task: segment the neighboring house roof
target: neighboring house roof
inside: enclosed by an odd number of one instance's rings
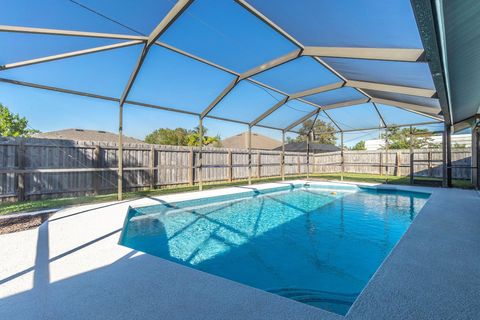
[[[252,149],[272,150],[280,146],[281,148],[281,141],[256,133],[251,132],[251,145]],[[223,139],[221,142],[222,147],[226,148],[239,149],[244,149],[248,148],[248,132],[243,132],[243,133],[230,137]]]
[[[55,131],[40,133],[33,135],[34,138],[57,139],[80,141],[106,142],[118,143],[118,134],[113,133],[104,131],[94,130],[75,129],[67,129]],[[145,143],[145,142],[131,137],[123,136],[123,143]]]
[[[329,144],[310,143],[310,152],[314,153],[329,152],[340,151],[341,149],[335,145]],[[307,143],[305,142],[292,142],[285,145],[285,151],[300,152],[306,152],[307,150]],[[275,149],[276,150],[282,150],[281,146]]]

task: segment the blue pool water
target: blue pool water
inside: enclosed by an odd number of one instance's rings
[[[427,201],[429,194],[392,191],[379,191],[346,187],[332,191],[319,186],[298,186],[230,196],[223,196],[133,209],[129,211],[121,241],[123,245],[200,270],[340,314],[345,314],[368,281],[409,226],[415,215]]]

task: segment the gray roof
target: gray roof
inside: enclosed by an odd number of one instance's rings
[[[281,147],[281,141],[272,138],[256,133],[252,132],[251,143],[252,149],[256,149],[271,150],[278,148],[276,147]],[[226,138],[221,141],[222,147],[226,148],[239,149],[248,149],[248,132],[245,132]]]
[[[39,133],[34,135],[33,138],[57,139],[61,139],[79,141],[106,142],[118,143],[118,134],[110,132],[98,130],[91,130],[70,128],[70,129]],[[146,143],[141,140],[125,136],[123,136],[123,143]]]
[[[313,152],[329,152],[340,151],[341,149],[335,145],[329,144],[310,143],[310,151]],[[306,152],[307,150],[307,143],[305,142],[290,142],[292,143],[285,144],[285,151]],[[281,150],[282,148],[281,146],[275,149],[276,150]]]

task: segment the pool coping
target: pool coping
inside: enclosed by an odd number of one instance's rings
[[[387,316],[391,318],[412,319],[418,318],[414,311],[435,319],[436,311],[445,309],[434,305],[445,301],[430,301],[425,293],[421,299],[429,305],[428,309],[423,310],[416,300],[407,297],[394,287],[408,282],[412,269],[406,275],[397,270],[399,265],[412,263],[408,250],[419,236],[418,229],[425,231],[425,224],[433,224],[425,216],[438,215],[439,208],[455,204],[457,196],[464,205],[478,204],[479,197],[474,191],[425,187],[330,181],[341,185],[350,184],[385,189],[431,193],[431,197],[402,237],[364,288],[345,317],[247,286],[152,256],[136,252],[118,244],[120,238],[118,232],[122,228],[128,208],[156,204],[158,200],[172,202],[225,194],[245,192],[245,188],[267,189],[288,183],[305,183],[307,179],[175,194],[129,201],[84,206],[62,210],[54,215],[39,228],[0,236],[0,256],[9,255],[9,259],[0,270],[0,311],[12,318],[62,318],[76,311],[91,318],[152,318],[151,303],[155,301],[155,308],[161,306],[172,319],[190,317],[214,319],[228,318],[289,319],[341,319],[380,318]],[[45,300],[45,296],[55,297],[56,292],[66,292],[60,296],[65,300],[69,293],[74,292],[76,296],[86,295],[89,306],[72,300],[63,307],[54,299]],[[415,259],[426,258],[425,264],[412,271],[416,280],[426,278],[433,269],[427,255]],[[127,296],[118,289],[128,287],[135,287],[149,282],[149,287],[137,287],[138,297]],[[96,297],[89,296],[91,288],[101,284],[110,290],[112,296],[95,293]],[[132,314],[133,310],[126,310],[122,303],[124,299],[137,302],[141,314]],[[157,274],[157,283],[150,283],[148,279],[131,272],[141,270],[148,274]],[[479,310],[470,305],[469,312],[452,307],[457,319]],[[460,210],[476,222],[478,217],[467,210]],[[108,276],[98,277],[105,270],[114,270]],[[172,305],[180,304],[185,300],[191,304],[176,308]],[[480,278],[480,271],[470,270],[471,274]],[[114,277],[115,281],[104,282],[104,277]],[[458,234],[451,234],[453,245]],[[321,181],[308,180],[314,183],[330,183]],[[392,292],[399,295],[392,300]],[[393,284],[388,275],[394,275]],[[469,242],[470,246],[464,246],[464,251],[473,245]],[[189,292],[182,292],[183,288],[189,288]],[[439,278],[448,278],[448,273]],[[38,281],[42,282],[41,286],[35,285]],[[46,236],[47,244],[41,239]],[[382,296],[390,297],[387,302]],[[168,296],[168,303],[162,302]],[[227,297],[222,292],[230,292]],[[427,241],[427,247],[433,245]],[[408,287],[412,291],[419,289]],[[441,225],[435,228],[445,228]]]

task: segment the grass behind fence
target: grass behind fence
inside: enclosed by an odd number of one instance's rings
[[[114,201],[118,198],[116,194],[105,195],[78,197],[47,199],[43,200],[18,202],[14,203],[4,203],[0,204],[0,215],[22,212],[65,207],[83,204],[89,204]],[[159,189],[147,190],[124,193],[124,199],[135,199],[148,196],[156,196],[198,190],[198,186],[180,186],[178,187],[167,187]],[[344,173],[344,181],[376,183],[386,183],[386,176],[367,174]],[[214,183],[205,184],[203,190],[232,186],[244,185],[248,182],[245,179],[232,182]],[[388,183],[405,185],[409,185],[409,177],[388,176]],[[311,178],[317,178],[329,180],[340,180],[340,173],[332,174],[311,174]],[[469,180],[453,180],[453,186],[459,188],[473,188]],[[270,182],[281,181],[280,177],[268,178],[252,179],[252,183],[263,182]],[[300,176],[288,176],[287,179],[305,178],[305,174]],[[441,181],[440,178],[435,180]],[[415,178],[418,180],[423,178]],[[432,178],[427,179],[432,181]]]

